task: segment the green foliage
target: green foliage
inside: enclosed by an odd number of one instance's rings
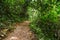
[[[0,21],[2,25],[4,22],[8,22],[6,23],[9,24],[9,22],[19,22],[25,19],[27,19],[28,15],[26,12],[27,8],[26,9],[27,5],[24,5],[28,3],[24,3],[27,1],[21,0],[23,1],[17,0],[2,0],[0,3],[1,4],[0,7],[0,12],[1,10],[0,15]],[[1,24],[0,26],[2,26]],[[26,7],[25,8],[25,6],[26,6]],[[4,25],[5,25],[5,24],[4,23]]]
[[[58,7],[59,7],[59,5],[57,6],[58,3],[60,3],[56,1],[58,0],[35,0],[37,1],[32,1],[29,6],[28,9],[29,7],[28,11],[30,19],[29,17],[29,19],[31,22],[30,26],[35,33],[36,33],[38,38],[40,39],[38,40],[42,40],[42,38],[45,40],[59,40],[58,37],[57,33],[58,35],[58,27],[59,29],[58,24],[58,9],[60,11]],[[37,10],[37,11],[36,12],[36,10]]]
[[[10,29],[8,28],[12,28],[8,26],[10,25],[14,22],[21,22],[23,20],[27,19],[29,16],[29,19],[31,22],[30,26],[31,28],[35,33],[36,34],[37,34],[38,39],[41,40],[60,40],[57,38],[58,34],[57,36],[58,32],[59,28],[58,30],[60,23],[59,25],[60,13],[60,1],[58,0],[1,0],[0,3],[0,29],[6,28]],[[59,18],[58,19],[58,17],[59,17]]]
[[[20,22],[27,19],[28,18],[28,14],[26,13],[28,4],[26,0],[1,0],[0,3],[0,27],[1,31],[3,29],[8,29],[9,30],[13,28],[11,27],[8,26],[11,25],[15,22]],[[1,33],[1,32],[0,31],[0,33]],[[0,34],[0,36],[1,36],[1,35]]]

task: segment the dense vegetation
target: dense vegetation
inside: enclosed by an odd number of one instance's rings
[[[28,10],[29,15],[30,14],[29,18],[30,17],[31,24],[30,25],[33,31],[36,33],[39,40],[59,40],[59,35],[58,37],[59,33],[58,35],[59,25],[58,27],[59,23],[59,19],[58,16],[60,12],[58,11],[60,11],[59,7],[60,9],[59,3],[60,5],[60,2],[56,0],[36,0],[38,1],[35,0],[31,2],[29,7]]]
[[[26,13],[28,4],[29,3],[25,0],[20,1],[22,0],[1,0],[0,3],[0,28],[2,31],[3,32],[0,31],[1,36],[0,34],[1,38],[3,34],[3,38],[5,34],[6,35],[6,31],[11,29],[14,28],[10,26],[15,22],[20,22],[27,19],[28,18],[28,14]],[[5,33],[4,32],[5,29]]]
[[[28,20],[28,18],[31,23],[30,26],[32,30],[36,35],[38,39],[39,40],[59,40],[60,36],[57,35],[60,35],[59,32],[59,30],[60,26],[59,28],[60,22],[59,24],[60,20],[59,22],[60,10],[60,1],[58,0],[1,0],[0,3],[0,29],[4,28],[8,28],[6,29],[10,28],[9,25],[10,25],[14,22],[21,22],[23,20]]]

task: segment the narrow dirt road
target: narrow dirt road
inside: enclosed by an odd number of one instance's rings
[[[12,33],[8,34],[8,36],[4,39],[2,40],[36,40],[33,33],[32,32],[29,27],[29,21],[25,21],[21,23],[16,23],[15,25],[16,29],[14,29],[14,31]]]

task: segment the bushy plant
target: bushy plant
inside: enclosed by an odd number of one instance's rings
[[[26,13],[28,4],[27,0],[1,0],[0,3],[0,27],[1,31],[3,29],[9,29],[13,27],[8,27],[14,23],[12,22],[20,22],[27,19],[28,18],[28,14]],[[4,34],[3,32],[2,34]],[[0,31],[0,33],[1,33],[1,32]],[[0,36],[1,36],[1,35],[0,34]]]
[[[59,7],[58,3],[60,3],[56,0],[35,0],[31,2],[29,7],[27,8],[29,8],[28,11],[31,23],[30,26],[35,33],[36,33],[38,38],[40,39],[38,40],[42,40],[42,38],[45,40],[59,40],[58,37],[57,33],[58,35],[58,27],[59,29],[58,24],[58,11],[60,11],[58,8]],[[57,7],[57,5],[58,5],[58,6]],[[31,11],[30,12],[30,10],[31,10]],[[38,11],[35,11],[36,10]]]

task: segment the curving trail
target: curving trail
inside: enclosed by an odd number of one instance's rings
[[[8,36],[4,39],[2,40],[37,40],[32,32],[29,27],[29,23],[31,23],[29,21],[25,21],[21,23],[16,23],[15,25],[16,29],[14,29],[14,31],[12,33],[8,34]]]

